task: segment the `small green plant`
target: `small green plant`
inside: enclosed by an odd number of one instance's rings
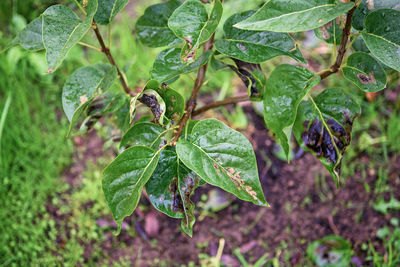
[[[392,72],[400,71],[400,42],[398,35],[400,16],[399,6],[393,1],[371,4],[371,1],[344,1],[332,0],[304,1],[270,0],[257,10],[244,11],[228,18],[222,27],[223,34],[216,34],[222,17],[225,3],[220,0],[188,0],[184,2],[171,0],[148,7],[136,24],[136,35],[143,44],[152,47],[165,47],[155,58],[151,73],[151,78],[143,88],[133,91],[124,73],[117,64],[111,52],[111,42],[104,41],[100,28],[103,24],[111,37],[111,22],[130,0],[74,0],[80,11],[80,17],[69,7],[62,5],[51,6],[38,18],[32,21],[14,40],[11,45],[19,44],[28,50],[45,50],[49,74],[57,70],[72,47],[79,44],[104,54],[109,62],[84,67],[75,71],[64,85],[62,99],[64,110],[70,122],[70,135],[84,134],[104,115],[111,113],[121,132],[119,155],[104,171],[102,185],[106,200],[120,229],[123,219],[134,212],[144,189],[155,208],[171,217],[182,219],[181,225],[184,232],[191,236],[195,218],[193,214],[194,204],[190,198],[196,188],[206,183],[219,187],[243,200],[262,206],[268,206],[259,181],[254,151],[249,141],[240,133],[215,119],[191,120],[209,109],[245,101],[262,102],[265,121],[280,143],[287,160],[291,149],[292,133],[302,148],[314,154],[331,173],[337,185],[339,185],[339,172],[343,154],[350,143],[353,123],[361,111],[360,106],[344,89],[328,88],[316,95],[310,91],[328,77],[341,71],[346,79],[365,92],[376,92],[385,88],[387,81],[384,65]],[[248,94],[225,99],[197,108],[197,97],[210,67],[216,72],[220,70],[233,70],[248,88]],[[318,37],[332,45],[336,59],[329,69],[316,74],[305,67],[307,63],[300,49],[301,43],[292,37],[313,29]],[[188,101],[171,87],[179,77],[197,70],[197,75]],[[267,78],[260,64],[278,56],[284,56],[296,61],[298,66],[286,64],[277,66]],[[346,53],[356,41],[364,43],[368,51],[355,51],[344,61]],[[93,32],[101,47],[81,42],[89,30]],[[141,104],[148,107],[152,117],[135,116]],[[121,87],[114,85],[117,79]]]

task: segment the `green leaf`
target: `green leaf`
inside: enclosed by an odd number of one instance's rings
[[[190,236],[192,235],[195,218],[193,214],[194,204],[190,198],[194,191],[200,184],[200,179],[180,162],[175,152],[168,150],[161,151],[161,153],[158,165],[145,187],[150,200],[153,205],[156,209],[173,218],[181,218],[182,222],[181,226],[183,231]]]
[[[399,1],[397,0],[362,0],[362,1],[354,13],[352,20],[352,25],[355,29],[360,31],[364,29],[364,21],[367,15],[373,11],[378,9],[385,8],[400,9]]]
[[[348,241],[341,237],[333,235],[330,235],[315,241],[310,244],[307,248],[307,256],[313,261],[316,266],[323,267],[350,266],[351,257],[354,253]]]
[[[341,22],[340,19],[335,19],[320,27],[314,30],[315,35],[321,40],[325,41],[326,43],[333,44],[335,43],[336,45],[340,44],[342,37],[343,29],[339,26],[341,26]]]
[[[354,6],[354,2],[344,3],[339,3],[335,0],[310,0],[306,1],[300,0],[271,0],[266,2],[264,6],[260,9],[251,17],[233,26],[243,29],[261,31],[288,32],[298,32],[310,30],[320,27],[325,24],[350,10]]]
[[[46,56],[48,67],[48,72],[50,73],[56,70],[60,65],[70,50],[87,32],[90,28],[92,23],[93,17],[97,9],[97,0],[90,0],[87,9],[87,16],[83,21],[68,7],[61,5],[55,5],[48,8],[42,15],[43,42],[46,50]]]
[[[122,153],[112,162],[107,167],[103,173],[103,179],[102,183],[103,191],[105,195],[106,201],[118,225],[118,231],[120,231],[122,222],[125,217],[131,215],[136,208],[138,203],[144,186],[147,182],[156,168],[160,155],[160,151],[156,152],[150,148],[143,146],[133,146]]]
[[[291,65],[279,65],[272,73],[267,81],[266,90],[264,97],[264,119],[269,129],[273,131],[279,140],[284,150],[286,157],[288,157],[290,148],[290,139],[292,128],[296,118],[297,110],[302,99],[306,96],[310,89],[320,82],[320,78],[310,71],[304,68]]]
[[[224,25],[224,29],[225,35],[223,40],[216,40],[215,45],[217,50],[221,53],[240,60],[253,63],[260,63],[278,56],[288,56],[300,62],[306,63],[306,62],[294,41],[288,34],[282,33],[263,31],[255,31],[243,30],[233,27],[233,25],[249,17],[254,14],[254,11],[248,11],[234,15],[227,19]]]
[[[398,24],[400,26],[400,11],[392,9],[380,9],[370,13],[365,20],[365,31],[361,34],[368,48],[374,56],[384,64],[400,72],[400,37]]]
[[[100,63],[92,66],[80,68],[71,75],[66,82],[63,88],[62,97],[63,108],[67,118],[71,121],[73,115],[77,108],[83,103],[89,100],[93,96],[109,89],[116,79],[117,77],[117,69],[109,64]]]
[[[177,153],[182,162],[190,169],[194,171],[203,180],[212,185],[217,186],[235,195],[240,199],[251,202],[257,205],[268,206],[263,193],[258,176],[256,160],[253,148],[248,140],[240,133],[230,128],[220,121],[213,119],[207,119],[197,123],[194,127],[190,137],[190,141],[183,139],[179,139],[176,146]]]
[[[28,50],[32,50],[35,51],[44,49],[43,41],[42,36],[42,18],[36,18],[36,19],[29,23],[18,35],[12,42],[9,47],[19,44],[24,48]]]
[[[185,101],[182,95],[165,84],[161,84],[156,80],[151,80],[146,84],[145,88],[154,90],[162,97],[165,102],[166,106],[166,114],[165,112],[166,117],[172,121],[178,121],[183,116],[185,108]]]
[[[178,37],[187,42],[187,49],[183,49],[184,53],[183,58],[190,57],[199,46],[210,38],[216,29],[222,16],[223,8],[220,0],[214,0],[214,6],[209,17],[205,6],[197,0],[188,0],[175,10],[168,21],[168,26],[174,33]]]
[[[338,187],[339,184],[339,176],[340,166],[343,154],[350,143],[352,126],[355,119],[361,112],[361,108],[353,98],[340,89],[327,89],[314,98],[309,97],[309,101],[303,101],[299,106],[296,120],[293,129],[294,134],[296,139],[303,149],[307,151],[311,151],[323,164],[329,171],[333,177]]]
[[[98,0],[98,8],[94,18],[96,22],[102,25],[108,25],[121,10],[128,4],[129,0]]]
[[[180,55],[181,55],[181,48],[170,48],[160,52],[157,56],[152,69],[151,73],[152,77],[160,82],[164,82],[176,77],[181,74],[188,73],[194,71],[209,61],[212,55],[212,51],[208,51],[204,53],[195,61],[191,63],[182,63]]]
[[[386,74],[384,70],[378,61],[374,58],[368,54],[363,52],[356,52],[349,56],[346,66],[342,68],[344,77],[350,81],[358,87],[365,92],[376,92],[381,90],[385,88],[386,84]]]
[[[125,134],[122,138],[120,144],[120,148],[132,146],[137,145],[141,145],[150,147],[153,149],[158,149],[163,139],[162,139],[166,132],[166,130],[158,125],[152,123],[146,122],[141,123],[137,123],[130,128]]]
[[[181,2],[178,0],[169,0],[168,2],[156,4],[151,6],[146,9],[144,15],[139,18],[136,24],[136,31],[141,42],[146,45],[151,47],[173,46],[183,41],[181,39],[177,38],[173,32],[169,29],[168,24],[168,20],[176,8],[180,6]]]

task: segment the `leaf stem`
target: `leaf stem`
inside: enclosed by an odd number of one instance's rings
[[[115,61],[111,53],[109,48],[106,46],[101,34],[95,21],[93,19],[92,26],[92,27],[98,40],[101,47],[101,52],[103,52],[106,56],[110,63],[112,65],[116,67],[118,73],[119,79],[124,90],[128,95],[133,95],[133,93],[128,85],[127,81],[126,81],[124,76],[115,62]]]
[[[235,104],[241,102],[248,101],[250,100],[248,95],[244,95],[242,96],[238,96],[230,98],[226,98],[226,99],[209,104],[204,106],[200,108],[195,110],[192,114],[192,116],[196,116],[204,112],[218,107],[225,106],[231,104]]]
[[[108,26],[108,47],[111,51],[111,46],[112,42],[111,37],[111,21]]]
[[[344,28],[340,45],[336,59],[335,63],[330,67],[330,69],[325,71],[320,74],[321,79],[324,79],[333,74],[339,71],[341,65],[345,54],[347,50],[347,44],[349,37],[351,29],[352,18],[357,7],[357,5],[355,5],[347,14],[346,19],[346,23]],[[354,2],[357,0],[352,0],[350,1]]]
[[[197,103],[197,99],[198,93],[203,85],[207,70],[208,66],[208,62],[206,64],[200,67],[198,71],[197,77],[194,84],[194,88],[193,89],[190,97],[186,104],[185,113],[179,123],[179,127],[176,133],[172,143],[176,143],[182,133],[184,127],[187,122],[191,116],[196,107]],[[204,45],[204,52],[211,50],[214,44],[214,40],[215,32],[211,37]]]
[[[82,12],[86,15],[87,15],[87,13],[80,3],[76,0],[74,0],[75,3]]]
[[[82,42],[79,42],[77,43],[81,45],[97,51],[99,52],[103,52],[102,51],[101,49],[86,43]]]

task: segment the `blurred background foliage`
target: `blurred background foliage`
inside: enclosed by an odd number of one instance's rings
[[[101,221],[103,217],[111,217],[101,190],[101,170],[110,161],[111,155],[105,154],[94,163],[89,162],[82,173],[82,182],[75,187],[66,182],[65,170],[85,153],[84,149],[74,148],[80,139],[66,138],[68,123],[61,106],[61,91],[65,80],[72,72],[82,66],[104,61],[104,55],[78,46],[72,49],[61,69],[52,75],[45,74],[46,67],[43,53],[30,53],[19,47],[14,47],[0,55],[0,255],[0,266],[75,266],[84,264],[110,266],[106,250],[119,249],[124,251],[115,266],[132,266],[132,261],[122,255],[134,255],[137,259],[141,250],[130,248],[123,242],[113,242],[111,248],[102,248],[102,243],[114,227]],[[345,156],[342,172],[344,177],[351,177],[360,170],[365,179],[365,190],[379,196],[384,193],[395,194],[398,189],[390,187],[387,166],[397,159],[400,149],[400,121],[399,76],[393,74],[387,89],[368,101],[365,95],[347,81],[334,74],[324,82],[324,86],[348,88],[348,92],[355,95],[363,107],[363,115],[355,122],[353,144]],[[112,46],[114,56],[125,71],[131,87],[139,90],[148,81],[153,60],[160,50],[147,48],[138,42],[134,34],[136,17],[143,14],[145,7],[160,1],[154,0],[141,0],[132,2],[118,17],[112,28]],[[0,4],[0,50],[8,45],[14,36],[49,6],[56,3],[64,3],[74,8],[73,1],[63,0],[3,0]],[[371,242],[362,246],[370,262],[377,266],[394,266],[399,256],[400,242],[398,221],[394,221],[380,230],[378,248]],[[209,72],[206,85],[202,89],[203,95],[217,99],[235,95],[241,87],[240,82],[231,71]],[[318,72],[328,65],[333,56],[322,51],[318,40],[307,35],[299,35],[307,48],[305,56]],[[240,105],[233,110],[222,109],[211,114],[225,120],[235,128],[244,129],[248,126],[248,121]],[[234,13],[259,6],[264,1],[226,0],[224,19]],[[193,73],[183,76],[171,86],[188,98],[195,77]],[[389,202],[382,199],[372,204],[378,212],[388,212],[400,209],[400,204],[395,198]],[[291,61],[286,58],[276,58],[262,65],[267,74],[278,64]],[[264,256],[258,261],[273,266],[286,265],[285,258],[273,257],[267,260]],[[110,129],[97,127],[99,136],[105,141],[105,148],[110,147]],[[367,170],[376,170],[378,178],[373,186],[366,180]],[[209,255],[199,254],[199,258],[205,265],[216,260]],[[125,227],[129,236],[135,238],[138,234],[134,227],[129,225]],[[91,33],[83,41],[98,46]],[[169,266],[161,259],[154,259],[154,266]],[[244,265],[245,259],[236,249],[235,255]],[[359,155],[367,155],[368,161],[361,161]],[[84,210],[80,207],[88,203],[92,204]],[[86,256],[89,245],[91,250],[90,255]],[[107,29],[101,29],[106,37]],[[284,243],[280,249],[285,250]]]

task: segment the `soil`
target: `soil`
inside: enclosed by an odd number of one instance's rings
[[[134,239],[125,229],[118,237],[113,236],[112,231],[106,233],[101,246],[110,263],[117,261],[122,257],[128,257],[134,266],[160,266],[160,261],[166,262],[166,266],[180,266],[191,261],[199,264],[199,252],[215,257],[221,237],[225,240],[222,261],[226,265],[241,266],[232,251],[238,247],[250,264],[268,252],[269,258],[278,257],[283,266],[291,265],[304,266],[307,246],[310,242],[331,234],[337,234],[350,241],[355,252],[353,259],[356,264],[370,265],[365,260],[366,254],[361,248],[362,243],[376,242],[376,231],[381,227],[388,224],[391,217],[399,217],[400,213],[396,212],[386,216],[372,210],[372,204],[376,195],[372,194],[377,175],[372,169],[366,169],[366,179],[360,172],[352,177],[347,178],[343,185],[337,190],[328,173],[319,162],[309,153],[289,164],[278,159],[271,152],[275,146],[264,126],[263,120],[254,113],[249,105],[244,103],[244,108],[249,118],[249,128],[243,132],[251,141],[256,151],[260,177],[265,196],[271,207],[263,208],[235,199],[231,205],[212,216],[207,216],[195,223],[193,239],[180,232],[180,222],[154,210],[144,196],[140,203],[149,208],[144,212],[138,210],[130,217],[125,219],[125,223],[135,227],[137,235]],[[75,138],[75,146],[83,153],[75,153],[79,160],[65,172],[66,181],[75,187],[81,183],[81,174],[85,167],[85,161],[90,160],[94,161],[105,153],[111,153],[102,151],[103,141],[92,131],[85,139]],[[394,187],[399,187],[400,160],[394,158],[389,175],[389,183]],[[206,185],[196,191],[192,199],[196,202],[200,201],[201,195],[206,193],[213,187]],[[86,248],[84,257],[90,258],[92,244],[84,244]],[[365,181],[371,186],[371,192],[367,193],[364,185]],[[358,160],[367,163],[368,157],[361,155]],[[66,220],[65,216],[55,216],[58,220]],[[110,216],[103,220],[107,222],[112,221]],[[200,209],[196,210],[198,218]]]

